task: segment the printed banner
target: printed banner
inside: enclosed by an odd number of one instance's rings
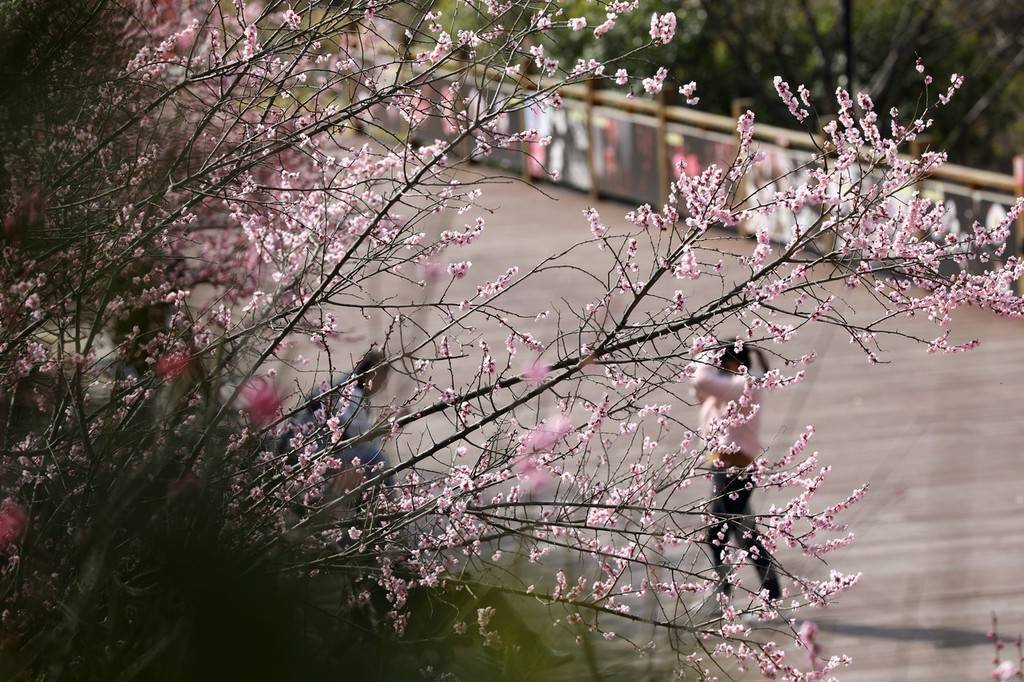
[[[659,174],[657,164],[657,121],[652,117],[634,115],[604,106],[593,108],[593,118],[595,181],[601,195],[641,204],[648,203],[658,208],[664,199],[659,196]]]
[[[567,99],[561,108],[543,110],[536,106],[526,110],[526,127],[536,129],[542,137],[550,136],[551,140],[547,146],[536,143],[530,144],[528,150],[529,157],[527,161],[531,177],[549,179],[557,183],[585,191],[590,189],[591,185],[587,158],[589,145],[586,124],[586,109],[584,103]]]

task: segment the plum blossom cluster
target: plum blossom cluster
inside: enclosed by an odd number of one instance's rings
[[[650,31],[651,38],[655,45],[663,45],[669,43],[675,35],[677,20],[675,13],[671,12],[667,12],[660,15],[656,13],[651,16]]]
[[[679,94],[683,95],[686,99],[686,103],[689,105],[695,105],[699,103],[700,99],[696,94],[697,84],[695,81],[691,81],[679,87]]]
[[[788,108],[790,114],[799,122],[803,122],[809,114],[808,110],[802,107],[792,92],[788,83],[783,80],[781,76],[775,76],[773,83],[776,91]],[[810,106],[807,103],[806,91],[801,84],[800,91],[806,106]]]
[[[666,67],[659,67],[654,76],[642,79],[642,84],[645,92],[650,95],[655,95],[661,92],[664,86],[664,82],[669,73]]]

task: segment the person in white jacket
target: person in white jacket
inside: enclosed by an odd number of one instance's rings
[[[700,415],[704,434],[714,430],[718,436],[709,442],[710,456],[714,470],[712,474],[713,492],[709,511],[716,520],[708,529],[706,539],[710,549],[712,563],[722,579],[718,590],[729,597],[732,585],[726,580],[727,570],[723,566],[722,552],[728,546],[730,535],[735,545],[747,551],[761,578],[763,588],[771,599],[781,598],[781,590],[773,558],[760,540],[749,505],[755,486],[746,469],[762,451],[760,436],[760,389],[752,388],[745,393],[752,357],[750,350],[745,346],[738,350],[729,344],[719,365],[701,364],[692,379],[694,389],[701,406]],[[769,369],[762,351],[756,350],[763,372]]]

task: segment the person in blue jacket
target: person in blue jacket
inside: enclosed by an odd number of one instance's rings
[[[389,466],[384,454],[380,436],[366,436],[375,425],[370,413],[370,398],[386,385],[390,370],[383,352],[371,348],[358,362],[351,373],[342,373],[335,378],[329,390],[316,392],[307,399],[304,406],[291,420],[288,427],[278,440],[276,451],[285,457],[288,465],[298,465],[300,452],[307,449],[311,438],[314,445],[311,451],[319,456],[328,455],[340,461],[341,466],[327,472],[327,476],[332,479],[331,488],[340,491],[354,488],[367,477],[372,477]],[[293,447],[293,441],[298,433],[304,433],[304,446]],[[340,444],[361,436],[367,437],[333,452]],[[393,484],[393,476],[384,479],[386,485]],[[327,423],[334,417],[333,428]],[[341,438],[336,437],[340,428]]]

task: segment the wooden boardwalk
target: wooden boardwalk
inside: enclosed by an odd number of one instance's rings
[[[829,556],[830,566],[816,565],[795,552],[780,551],[780,560],[809,575],[826,576],[830,567],[846,572],[863,571],[862,583],[833,608],[805,614],[819,624],[826,655],[841,652],[854,657],[853,666],[839,675],[845,681],[988,680],[992,648],[985,635],[995,610],[1007,635],[1024,630],[1024,467],[1021,381],[1024,377],[1024,322],[1003,320],[982,311],[965,311],[956,317],[957,339],[981,337],[982,347],[965,355],[936,357],[911,344],[891,342],[890,365],[871,366],[840,330],[810,330],[792,348],[815,347],[820,354],[805,383],[774,395],[765,407],[765,434],[781,452],[808,423],[818,429],[812,446],[834,470],[822,498],[831,502],[864,482],[871,482],[871,493],[847,517],[858,538],[853,546]],[[478,283],[514,264],[529,266],[554,250],[589,235],[581,211],[591,204],[586,195],[546,186],[540,191],[512,182],[487,188],[484,203],[494,208],[484,238],[465,255],[473,261],[472,280]],[[516,293],[515,308],[538,311],[549,307],[552,296],[572,298],[572,283],[529,288]],[[625,205],[601,202],[597,206],[608,223],[620,223]],[[937,334],[931,324],[912,319],[908,327],[931,339]]]

